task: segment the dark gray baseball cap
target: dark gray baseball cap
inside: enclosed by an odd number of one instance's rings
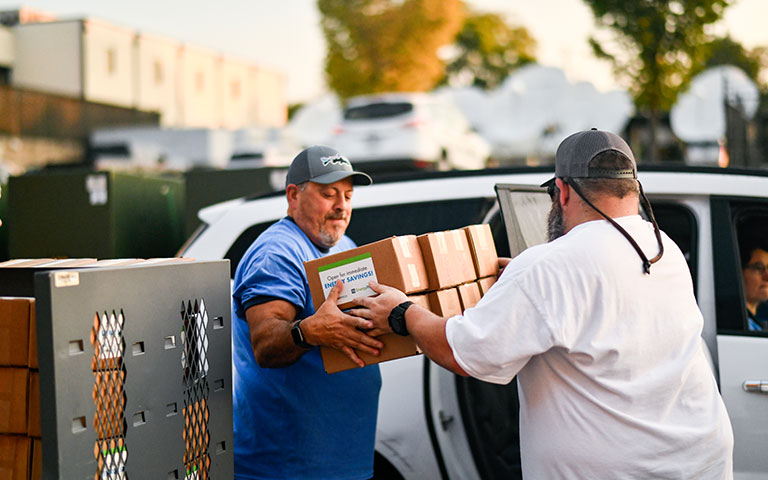
[[[628,178],[637,179],[637,168],[634,156],[629,146],[622,138],[615,134],[607,131],[601,131],[595,128],[588,130],[574,133],[562,141],[557,149],[555,161],[555,177],[540,186],[548,186],[554,182],[555,178]],[[631,160],[633,165],[631,169],[619,169],[589,168],[590,161],[599,154],[610,150],[617,151]]]
[[[354,171],[349,160],[336,150],[326,146],[314,145],[300,152],[293,160],[289,168],[286,178],[286,187],[291,184],[298,185],[307,181],[322,184],[330,184],[351,176],[354,185],[370,185],[372,181],[371,177],[361,172]]]

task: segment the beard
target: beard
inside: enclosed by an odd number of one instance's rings
[[[318,235],[323,245],[324,246],[329,248],[334,246],[338,243],[345,232],[346,228],[338,229],[329,229],[322,225],[321,225],[318,231]],[[326,215],[325,220],[347,220],[348,223],[348,217],[345,212],[336,212]]]
[[[564,223],[562,207],[558,201],[553,201],[551,209],[548,215],[547,224],[547,229],[548,241],[550,242],[564,235],[565,233],[565,225]]]

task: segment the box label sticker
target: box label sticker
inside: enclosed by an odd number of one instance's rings
[[[448,252],[447,242],[446,241],[444,232],[438,232],[437,231],[436,236],[438,243],[439,250],[441,254],[446,255]]]
[[[344,285],[341,293],[337,302],[339,304],[345,303],[357,298],[374,295],[375,294],[368,285],[368,282],[372,280],[377,281],[376,274],[370,252],[326,265],[318,268],[318,272],[323,288],[324,298],[327,298],[331,290],[339,279]]]
[[[56,272],[54,275],[54,286],[57,288],[76,286],[79,285],[79,272]]]
[[[416,270],[416,265],[412,263],[408,263],[408,268],[411,278],[411,282],[414,288],[419,288],[421,287],[420,280],[417,269]]]
[[[398,238],[404,258],[408,258],[412,257],[412,255],[410,251],[408,237],[398,237]]]
[[[451,231],[456,251],[464,251],[462,239],[462,235],[464,235],[463,231],[455,230]]]

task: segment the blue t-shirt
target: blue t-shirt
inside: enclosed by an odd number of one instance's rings
[[[237,479],[322,479],[355,480],[371,478],[378,402],[381,379],[377,365],[331,374],[325,373],[318,347],[308,351],[294,364],[284,368],[262,368],[255,362],[244,310],[268,299],[283,299],[296,306],[299,312],[296,319],[311,316],[315,312],[302,262],[355,247],[353,241],[345,236],[327,253],[320,251],[295,223],[285,217],[264,231],[245,253],[236,271],[233,290],[233,394],[235,475]]]

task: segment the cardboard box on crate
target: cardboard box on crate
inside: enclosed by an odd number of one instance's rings
[[[0,477],[4,480],[26,480],[30,478],[37,480],[41,478],[39,474],[35,477],[35,472],[41,470],[38,468],[33,468],[30,472],[30,463],[32,459],[32,449],[33,439],[24,436],[0,434]]]
[[[420,235],[418,239],[427,273],[429,290],[436,291],[476,280],[475,270],[466,234],[461,229],[441,232],[436,232]]]
[[[37,347],[35,329],[34,299],[30,298],[2,297],[0,301],[0,366],[12,366],[37,368]]]
[[[27,435],[29,391],[29,370],[25,368],[9,367],[0,367],[0,433],[5,434],[16,434]]]

